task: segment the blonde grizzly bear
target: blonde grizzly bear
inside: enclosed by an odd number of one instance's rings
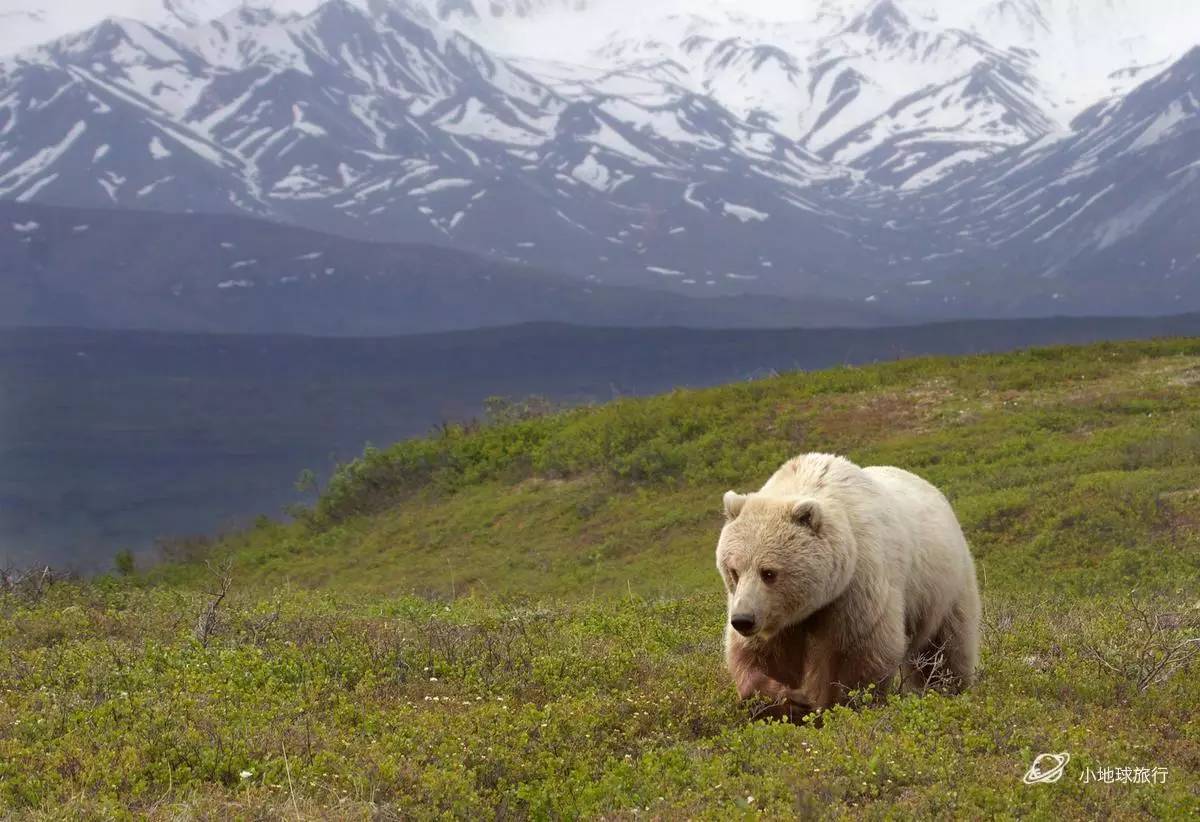
[[[977,663],[980,604],[973,561],[957,519],[946,499],[934,486],[912,474],[894,467],[861,468],[842,457],[811,453],[786,462],[757,493],[743,495],[730,491],[724,497],[726,518],[715,556],[728,593],[728,622],[725,630],[727,663],[741,699],[758,695],[774,701],[769,715],[792,719],[846,700],[847,693],[874,683],[877,693],[885,693],[897,671],[909,688],[935,683],[957,689],[971,685]]]

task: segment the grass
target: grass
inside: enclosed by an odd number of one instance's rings
[[[0,597],[0,808],[17,817],[288,818],[588,817],[1103,818],[1186,818],[1200,813],[1200,681],[1181,656],[1200,632],[1200,340],[1037,350],[978,358],[933,358],[819,372],[637,400],[485,427],[449,428],[439,436],[369,452],[337,474],[312,511],[296,524],[270,523],[193,550],[198,556],[130,577],[17,588]],[[890,463],[913,469],[945,489],[957,509],[978,560],[986,610],[981,677],[965,695],[912,694],[835,710],[803,727],[750,721],[721,668],[723,601],[712,563],[723,490],[755,488],[785,457],[806,450],[841,451],[863,464]],[[1072,753],[1062,782],[1025,786],[1020,777],[1039,752]],[[1165,784],[1084,782],[1080,777],[1107,767],[1165,767]],[[224,582],[230,583],[208,630],[196,630]]]

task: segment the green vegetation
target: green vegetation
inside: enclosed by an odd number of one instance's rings
[[[127,549],[118,552],[114,558],[114,565],[116,572],[123,576],[128,576],[134,573],[136,565],[134,554]]]
[[[1200,665],[1190,663],[1200,622],[1200,340],[1047,349],[978,358],[926,359],[805,374],[557,413],[521,406],[494,426],[443,429],[435,436],[368,452],[328,481],[318,502],[295,524],[268,523],[221,540],[166,546],[175,561],[139,575],[51,585],[37,577],[9,585],[0,602],[0,808],[18,816],[79,817],[526,818],[927,817],[1184,818],[1200,814]],[[945,488],[964,524],[978,560],[985,601],[983,665],[978,685],[964,695],[910,694],[830,712],[803,727],[750,721],[721,670],[722,595],[711,565],[724,489],[753,489],[786,457],[807,450],[841,451],[862,464],[897,463]],[[1027,787],[1020,778],[1039,752],[1072,754],[1062,782]],[[1166,768],[1165,784],[1084,782],[1080,776],[1121,767]]]

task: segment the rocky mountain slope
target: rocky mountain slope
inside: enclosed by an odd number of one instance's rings
[[[392,335],[546,321],[609,326],[768,327],[877,325],[892,319],[873,305],[822,298],[803,300],[750,295],[697,297],[575,280],[526,266],[436,246],[408,243],[371,243],[235,216],[181,215],[108,209],[89,210],[0,202],[0,326],[63,326],[241,333],[283,333],[332,336]]]

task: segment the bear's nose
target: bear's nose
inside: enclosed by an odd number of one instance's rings
[[[730,623],[734,629],[744,636],[748,636],[754,632],[756,624],[754,616],[750,614],[736,614],[731,617]]]

